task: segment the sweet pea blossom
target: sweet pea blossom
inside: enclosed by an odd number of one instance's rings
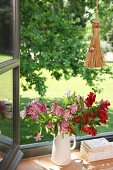
[[[31,115],[31,117],[32,119],[37,121],[38,119],[38,114],[37,113],[33,115]]]
[[[26,115],[30,116],[32,119],[37,120],[38,119],[38,113],[37,112],[36,106],[33,105],[33,103],[28,104],[27,107],[24,110],[26,112]],[[24,114],[25,114],[25,113]]]
[[[56,103],[53,103],[52,105],[53,111],[53,115],[57,115],[61,116],[62,115],[64,110],[63,107],[58,106]]]
[[[48,122],[46,125],[46,127],[52,129],[53,127],[52,123],[53,122],[49,121]]]
[[[33,104],[34,110],[35,110],[40,113],[46,112],[47,111],[47,107],[45,103],[40,103],[38,99],[36,99],[32,102]]]
[[[68,132],[69,124],[66,120],[63,120],[61,124],[60,125],[60,131],[64,133]]]
[[[40,140],[44,137],[39,134],[36,134],[38,135],[33,138],[37,141],[42,141]]]
[[[32,104],[34,103],[30,103],[30,101],[24,109],[26,112],[26,114],[32,116],[30,115],[35,115],[37,112],[36,107]]]
[[[64,115],[63,115],[66,120],[71,117],[70,112],[69,108],[68,110],[67,108],[64,112]]]
[[[75,114],[77,110],[77,106],[74,104],[73,103],[70,107],[71,113],[74,114]]]
[[[23,112],[21,113],[22,117],[26,116],[26,115],[30,116],[33,120],[38,120],[39,114],[43,114],[43,113],[47,112],[47,107],[45,103],[42,103],[38,101],[40,100],[37,99],[33,100],[34,101],[28,103],[26,107],[25,107]]]

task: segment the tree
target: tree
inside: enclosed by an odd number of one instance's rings
[[[109,50],[113,50],[113,1],[111,0],[107,0],[109,1],[102,2],[100,6],[100,15],[102,26],[101,30],[101,34],[104,40],[106,40],[108,44],[109,43],[111,45],[111,49]],[[106,22],[107,20],[107,24],[105,24]],[[110,49],[105,49],[108,50]]]
[[[87,46],[85,36],[85,28],[86,22],[88,18],[84,17],[84,15],[86,12],[90,18],[91,13],[85,10],[87,6],[92,7],[94,3],[90,3],[84,0],[72,1],[74,0],[38,0],[40,1],[34,0],[21,0],[20,14],[21,20],[20,24],[21,26],[20,32],[21,38],[21,77],[24,77],[27,83],[28,84],[22,84],[23,89],[26,90],[29,88],[33,88],[38,91],[40,95],[44,95],[46,91],[46,84],[45,86],[46,77],[43,77],[42,70],[43,68],[49,70],[52,76],[58,80],[62,77],[65,77],[65,79],[69,79],[72,76],[77,76],[78,74],[84,79],[85,79],[90,86],[94,86],[95,84],[93,80],[100,80],[100,74],[107,74],[111,71],[108,67],[99,70],[95,69],[84,68],[83,63],[84,65],[84,59],[86,55]]]

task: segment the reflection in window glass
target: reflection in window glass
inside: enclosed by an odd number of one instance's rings
[[[11,15],[12,17],[11,10],[11,1],[3,0],[5,1],[0,1],[0,62],[2,62],[8,60],[12,58],[11,55],[12,57],[12,22]]]
[[[13,128],[12,130],[13,120],[12,122],[13,114],[13,79],[12,70],[4,74],[0,75],[0,90],[1,88],[0,93],[0,160],[3,155],[4,150],[5,152],[7,151],[9,146],[11,145],[12,141],[12,132]]]

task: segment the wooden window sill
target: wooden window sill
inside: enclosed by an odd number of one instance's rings
[[[72,159],[72,161],[69,165],[61,167],[62,166],[57,166],[52,163],[51,160],[51,155],[47,155],[39,157],[35,157],[27,159],[22,160],[19,165],[18,164],[17,170],[113,170],[113,159],[103,160],[95,162],[89,163],[83,159],[80,155],[80,153],[77,149],[76,151],[73,151],[71,155]],[[83,162],[82,164],[78,163],[77,164],[77,159],[81,159]]]

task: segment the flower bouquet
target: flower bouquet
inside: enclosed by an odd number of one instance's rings
[[[108,114],[107,112],[110,105],[110,103],[108,100],[104,101],[103,99],[97,103],[96,98],[96,94],[92,92],[90,92],[86,98],[83,97],[79,95],[77,96],[74,91],[74,93],[72,94],[68,93],[66,97],[61,101],[57,99],[50,105],[49,106],[45,103],[42,102],[37,99],[34,100],[26,105],[23,111],[21,112],[21,116],[26,119],[31,119],[35,121],[39,126],[39,130],[38,128],[36,133],[37,133],[35,137],[36,141],[40,141],[43,137],[43,130],[45,129],[47,133],[49,133],[53,135],[53,136],[57,136],[58,133],[71,135],[72,134],[76,134],[82,132],[94,136],[98,133],[96,127],[106,123],[108,119]]]

